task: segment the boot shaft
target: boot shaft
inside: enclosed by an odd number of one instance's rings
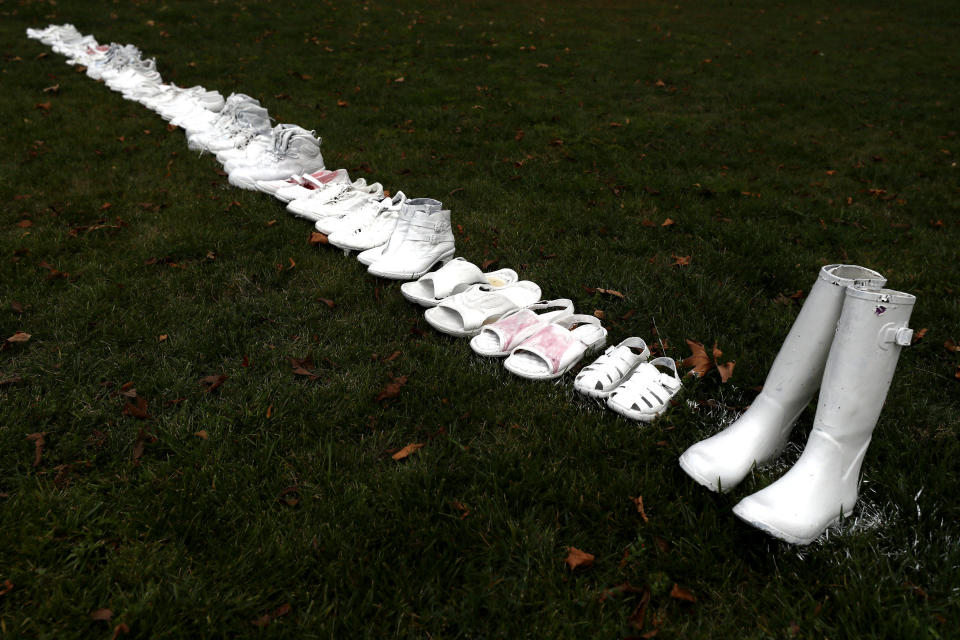
[[[826,363],[814,429],[828,433],[836,440],[858,439],[871,433],[881,412],[902,348],[910,345],[913,331],[907,327],[916,299],[913,295],[888,289],[851,287],[847,289],[835,337]]]

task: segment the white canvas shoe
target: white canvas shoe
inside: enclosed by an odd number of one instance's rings
[[[365,180],[361,178],[354,183],[341,183],[328,185],[325,189],[312,191],[309,197],[296,199],[288,203],[287,209],[291,214],[311,220],[315,222],[322,217],[336,213],[336,206],[341,203],[358,197],[357,194],[383,197],[382,185],[375,183],[371,185],[365,184]]]
[[[269,180],[286,178],[292,175],[312,172],[325,168],[320,148],[321,142],[312,132],[299,129],[286,129],[277,138],[275,148],[267,152],[256,164],[240,167],[229,174],[229,182],[235,186],[246,189],[255,190],[257,180]]]
[[[326,190],[342,185],[351,185],[355,188],[361,188],[367,185],[366,180],[361,178],[351,183],[348,173],[344,168],[332,172],[336,175],[326,175],[316,178],[314,174],[304,174],[300,176],[301,180],[298,184],[291,184],[278,188],[273,195],[279,200],[286,203],[290,203],[296,200],[317,197]]]
[[[773,536],[793,544],[809,544],[841,517],[849,516],[857,501],[860,469],[893,377],[901,349],[911,344],[913,333],[907,326],[915,301],[914,295],[880,288],[851,287],[846,288],[842,311],[826,363],[814,424],[802,455],[787,473],[764,489],[743,499],[732,509],[739,518]]]
[[[680,465],[690,477],[713,491],[728,491],[744,479],[754,465],[764,465],[779,456],[799,415],[808,404],[819,387],[845,297],[846,289],[856,284],[883,287],[886,279],[875,271],[854,265],[828,265],[823,267],[770,370],[762,391],[743,415],[723,431],[690,447],[680,458]]]
[[[367,226],[379,216],[388,215],[390,211],[398,213],[402,205],[407,200],[405,195],[401,190],[391,198],[371,199],[362,205],[347,212],[343,217],[318,220],[315,226],[316,230],[326,234],[332,238],[342,232],[348,236],[358,229]]]
[[[262,192],[274,195],[282,188],[296,186],[301,186],[305,184],[307,176],[318,181],[330,181],[341,175],[346,176],[346,169],[341,169],[334,171],[324,169],[312,173],[306,174],[295,175],[285,179],[262,181],[257,181],[257,188]]]

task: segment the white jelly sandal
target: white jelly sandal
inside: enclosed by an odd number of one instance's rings
[[[427,273],[415,281],[405,283],[401,285],[401,293],[407,300],[425,307],[434,307],[443,299],[461,292],[475,284],[487,285],[493,290],[504,287],[519,280],[518,274],[513,270],[508,268],[484,274],[478,266],[460,257],[451,261],[436,271]]]
[[[647,361],[650,355],[650,351],[644,340],[638,337],[632,337],[626,339],[616,346],[609,346],[604,353],[591,364],[582,369],[575,378],[573,387],[576,391],[594,398],[605,398],[618,386],[642,363]]]
[[[505,368],[512,373],[526,379],[545,380],[560,377],[580,361],[587,352],[598,350],[606,343],[607,331],[600,324],[599,319],[593,316],[576,314],[561,321],[545,325],[531,337],[515,348],[508,358],[504,361]]]
[[[471,339],[470,346],[479,355],[491,357],[501,357],[509,355],[512,350],[549,323],[561,321],[573,315],[573,302],[567,298],[541,302],[531,306],[506,313],[494,323],[484,326],[478,334]],[[541,313],[535,313],[546,309],[555,309]]]
[[[496,290],[490,290],[482,285],[475,285],[463,292],[442,300],[437,306],[427,309],[424,316],[428,323],[440,332],[459,337],[477,335],[483,326],[496,321],[507,312],[534,304],[541,298],[541,287],[530,281],[522,280]]]
[[[640,364],[629,378],[609,394],[607,404],[612,410],[632,420],[649,422],[666,412],[670,405],[670,400],[682,387],[674,359],[666,357],[661,357],[648,362]],[[671,370],[672,375],[659,371],[658,365]]]

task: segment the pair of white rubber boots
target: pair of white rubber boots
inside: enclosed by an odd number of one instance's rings
[[[809,544],[842,516],[849,516],[856,502],[861,465],[890,385],[901,349],[911,344],[913,331],[906,327],[916,299],[913,295],[885,289],[886,279],[876,271],[853,265],[827,265],[822,270],[772,366],[760,395],[740,418],[723,431],[690,447],[680,458],[680,465],[690,477],[713,491],[728,491],[742,481],[754,466],[770,462],[782,453],[794,423],[819,387],[820,393],[813,427],[801,457],[786,474],[762,490],[739,501],[733,512],[747,523],[792,544]]]

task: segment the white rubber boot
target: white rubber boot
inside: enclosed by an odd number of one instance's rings
[[[714,491],[728,491],[741,482],[755,464],[762,465],[778,457],[783,450],[795,421],[818,389],[844,301],[845,292],[848,286],[884,287],[886,279],[876,271],[853,265],[828,265],[823,267],[770,370],[762,391],[744,414],[726,429],[688,448],[680,458],[680,465],[686,473],[699,483]]]
[[[814,424],[805,449],[796,464],[784,475],[766,488],[740,501],[734,508],[734,513],[749,524],[789,543],[809,544],[842,516],[849,516],[857,500],[860,469],[894,374],[901,348],[910,345],[913,333],[907,326],[915,301],[914,295],[885,289],[862,289],[851,286],[847,292],[837,332],[827,361]]]

